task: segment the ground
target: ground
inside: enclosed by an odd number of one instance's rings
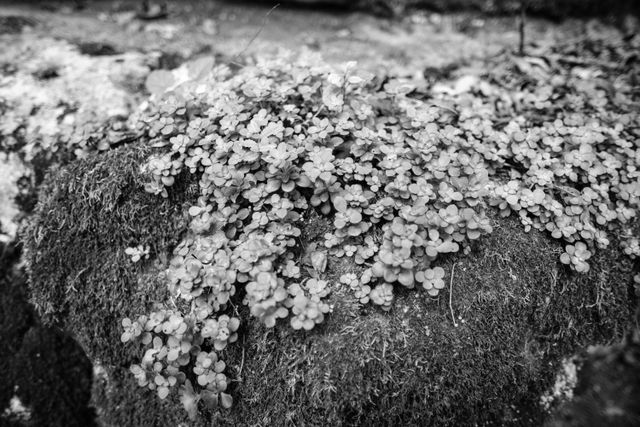
[[[590,345],[614,344],[631,328],[635,306],[629,278],[634,264],[615,251],[599,252],[588,275],[578,277],[558,262],[561,246],[540,232],[525,233],[517,220],[492,217],[495,232],[479,243],[469,255],[444,258],[442,265],[451,279],[448,292],[435,300],[403,292],[389,314],[371,307],[361,309],[346,292],[333,295],[333,311],[325,323],[312,333],[293,332],[285,326],[269,330],[254,322],[243,327],[243,345],[228,352],[227,361],[235,375],[231,388],[238,404],[230,411],[203,415],[197,423],[216,419],[223,425],[323,425],[328,422],[347,425],[472,425],[539,425],[548,415],[538,403],[540,397],[551,388],[562,361]],[[212,54],[220,60],[233,60],[255,53],[308,46],[333,63],[356,59],[364,68],[423,79],[466,76],[478,71],[486,58],[518,45],[517,21],[512,17],[490,18],[471,14],[445,15],[417,13],[395,21],[359,14],[339,14],[281,7],[270,13],[267,6],[239,6],[216,2],[188,2],[176,4],[170,19],[147,23],[132,18],[133,2],[104,2],[80,11],[0,5],[0,16],[29,16],[25,32],[0,34],[2,44],[11,48],[0,54],[0,62],[7,65],[20,58],[15,71],[2,67],[5,97],[21,103],[24,95],[46,87],[53,100],[30,100],[23,105],[38,105],[36,124],[73,115],[80,121],[103,106],[101,117],[120,119],[129,114],[144,96],[144,76],[157,67],[172,68],[190,57]],[[14,330],[16,355],[38,353],[38,346],[51,349],[60,345],[78,355],[78,364],[50,374],[86,378],[90,359],[94,367],[93,402],[102,425],[159,425],[189,423],[176,398],[162,403],[153,393],[137,387],[126,366],[140,356],[140,348],[119,345],[119,319],[139,313],[167,292],[155,274],[164,267],[162,257],[132,268],[122,249],[134,242],[152,245],[155,253],[170,253],[187,225],[182,213],[195,197],[192,183],[186,177],[168,200],[160,200],[142,191],[139,167],[151,148],[131,143],[79,160],[43,175],[44,170],[32,172],[29,185],[40,187],[40,198],[29,226],[23,229],[32,299],[45,322],[69,331],[89,357],[84,358],[75,344],[56,330],[42,328],[24,304],[23,278],[8,273],[2,288],[11,290],[1,303],[29,319],[1,330]],[[530,19],[527,36],[538,48],[571,38],[584,29],[605,32],[614,30],[599,22],[554,24]],[[5,380],[21,387],[0,396],[2,409],[15,393],[32,409],[34,426],[51,410],[25,387],[38,382],[26,378]],[[38,368],[37,357],[20,357],[19,371],[47,372],[48,366]],[[82,426],[92,414],[84,408],[60,406]],[[71,112],[54,111],[61,93],[77,102]],[[4,162],[9,177],[5,182],[15,182],[23,167],[12,160]],[[4,223],[15,219],[18,206],[1,202]],[[335,279],[351,267],[330,258],[330,274]],[[10,200],[20,191],[12,184],[0,189],[0,196]],[[41,52],[60,52],[51,62],[43,65]],[[3,230],[9,240],[16,234],[15,221]],[[45,164],[69,162],[70,158],[46,158]],[[64,380],[52,379],[58,393],[66,387]],[[86,402],[86,384],[79,393],[78,402]],[[311,223],[323,231],[321,218]],[[60,418],[60,426],[75,422]]]

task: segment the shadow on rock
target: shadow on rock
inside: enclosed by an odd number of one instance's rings
[[[89,405],[92,377],[92,367],[83,350],[71,337],[54,328],[43,327],[27,300],[25,275],[18,266],[20,249],[11,244],[0,244],[0,339],[3,344],[0,348],[0,425],[29,426],[95,426],[95,412]]]

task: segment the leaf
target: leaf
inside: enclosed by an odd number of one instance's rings
[[[336,219],[334,221],[334,225],[335,225],[337,229],[341,229],[345,228],[347,224],[345,219],[344,218],[336,217]]]
[[[350,213],[350,222],[356,224],[361,222],[362,220],[362,216],[360,212],[354,209],[352,209]]]
[[[231,408],[233,404],[233,400],[232,396],[226,393],[222,392],[220,394],[220,400],[223,408],[227,409]]]
[[[180,354],[180,350],[178,348],[174,348],[170,350],[167,355],[167,360],[170,362],[177,360]]]
[[[398,280],[403,286],[412,288],[414,284],[414,276],[412,271],[410,270],[403,270],[398,276]]]
[[[391,94],[398,95],[404,95],[411,92],[415,90],[415,85],[407,81],[397,80],[399,79],[394,79],[385,84],[384,87],[385,91]]]
[[[312,251],[309,256],[311,264],[315,271],[321,273],[325,271],[327,266],[327,253],[324,251]]]
[[[210,391],[208,390],[203,390],[201,394],[202,399],[205,404],[209,409],[213,410],[217,408],[218,406],[218,394]]]
[[[186,65],[188,70],[189,78],[196,81],[205,78],[212,69],[215,64],[215,58],[211,56],[207,56],[205,57],[199,58],[189,62]]]
[[[282,183],[278,180],[272,178],[267,181],[265,189],[269,193],[277,191],[280,187]]]
[[[517,195],[508,195],[506,199],[506,200],[510,205],[514,205],[518,203],[519,199]]]
[[[342,212],[346,211],[347,207],[347,203],[345,199],[341,196],[335,196],[333,199],[333,203],[334,207],[337,211]]]
[[[322,92],[322,102],[328,109],[332,111],[336,111],[342,108],[343,104],[343,96],[341,88],[332,85],[328,85],[330,86],[324,88]]]
[[[169,392],[169,390],[168,388],[163,386],[158,388],[157,392],[160,399],[164,399],[168,396]]]
[[[480,237],[481,233],[479,230],[468,230],[467,233],[468,238],[474,240]]]
[[[200,214],[203,210],[204,209],[198,206],[193,206],[189,208],[189,212],[188,210],[190,216],[196,216]]]
[[[191,384],[190,380],[187,379],[184,386],[180,389],[180,400],[188,414],[190,420],[195,421],[197,414],[197,404],[200,399],[200,395],[196,394]]]
[[[229,321],[228,325],[228,329],[233,332],[234,331],[235,331],[238,329],[240,324],[240,320],[238,318],[234,317],[232,317]]]
[[[145,86],[148,92],[154,95],[159,96],[162,94],[175,83],[175,79],[171,71],[164,70],[155,70],[150,73],[147,78],[145,82]]]

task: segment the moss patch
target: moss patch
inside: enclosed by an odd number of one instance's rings
[[[252,320],[241,327],[241,345],[231,347],[225,356],[236,405],[229,411],[201,416],[198,423],[207,424],[212,416],[222,425],[416,425],[539,424],[544,416],[537,405],[541,393],[551,384],[560,359],[589,344],[608,343],[620,338],[632,317],[631,263],[614,252],[599,252],[594,258],[588,275],[574,275],[557,261],[562,247],[539,232],[524,233],[516,219],[494,219],[494,232],[480,241],[469,256],[453,255],[440,262],[446,272],[447,291],[434,301],[421,291],[401,291],[389,314],[370,306],[360,308],[348,291],[339,289],[332,295],[333,313],[311,333],[295,332],[285,323],[270,331]],[[188,182],[177,186],[167,200],[146,194],[142,188],[139,165],[151,150],[140,145],[119,148],[102,156],[82,160],[52,174],[46,180],[34,218],[25,236],[33,297],[46,319],[72,331],[93,360],[100,361],[107,375],[97,381],[93,398],[105,425],[176,425],[187,420],[175,395],[163,403],[153,393],[138,387],[126,368],[141,352],[134,346],[120,344],[120,318],[144,313],[156,301],[162,301],[167,290],[157,273],[186,226],[185,205],[195,197]],[[156,261],[133,264],[124,253],[126,246],[148,244]],[[328,275],[331,280],[356,267],[332,259]],[[451,281],[455,324],[450,314],[448,285]],[[313,240],[312,229],[306,237]]]
[[[150,151],[143,144],[114,150],[103,155],[72,163],[69,167],[50,174],[44,181],[34,220],[25,234],[32,297],[45,322],[61,326],[72,332],[91,357],[107,364],[121,364],[131,357],[123,346],[113,344],[119,342],[121,318],[146,310],[155,301],[164,300],[166,288],[155,283],[156,275],[144,273],[154,269],[153,263],[132,263],[124,251],[128,246],[149,245],[153,256],[159,260],[166,256],[167,250],[177,244],[186,225],[182,216],[184,200],[191,194],[186,183],[181,186],[165,201],[143,192],[139,169],[141,161]]]

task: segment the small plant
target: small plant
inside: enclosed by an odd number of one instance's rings
[[[421,283],[425,290],[432,296],[437,296],[440,290],[444,288],[445,284],[443,279],[445,273],[443,267],[436,267],[432,269],[427,269],[423,271],[419,271],[416,275],[416,280]]]
[[[125,253],[130,257],[132,262],[136,263],[142,259],[149,259],[149,246],[138,245],[137,247],[129,247],[125,249]]]
[[[591,257],[591,252],[587,248],[586,244],[582,242],[578,242],[574,245],[568,245],[565,247],[565,251],[561,256],[561,262],[570,266],[579,272],[585,272],[589,271],[589,265],[586,261]]]
[[[393,286],[388,283],[383,283],[378,285],[370,291],[369,297],[374,304],[380,305],[382,309],[386,311],[390,310],[394,297],[393,290]]]

